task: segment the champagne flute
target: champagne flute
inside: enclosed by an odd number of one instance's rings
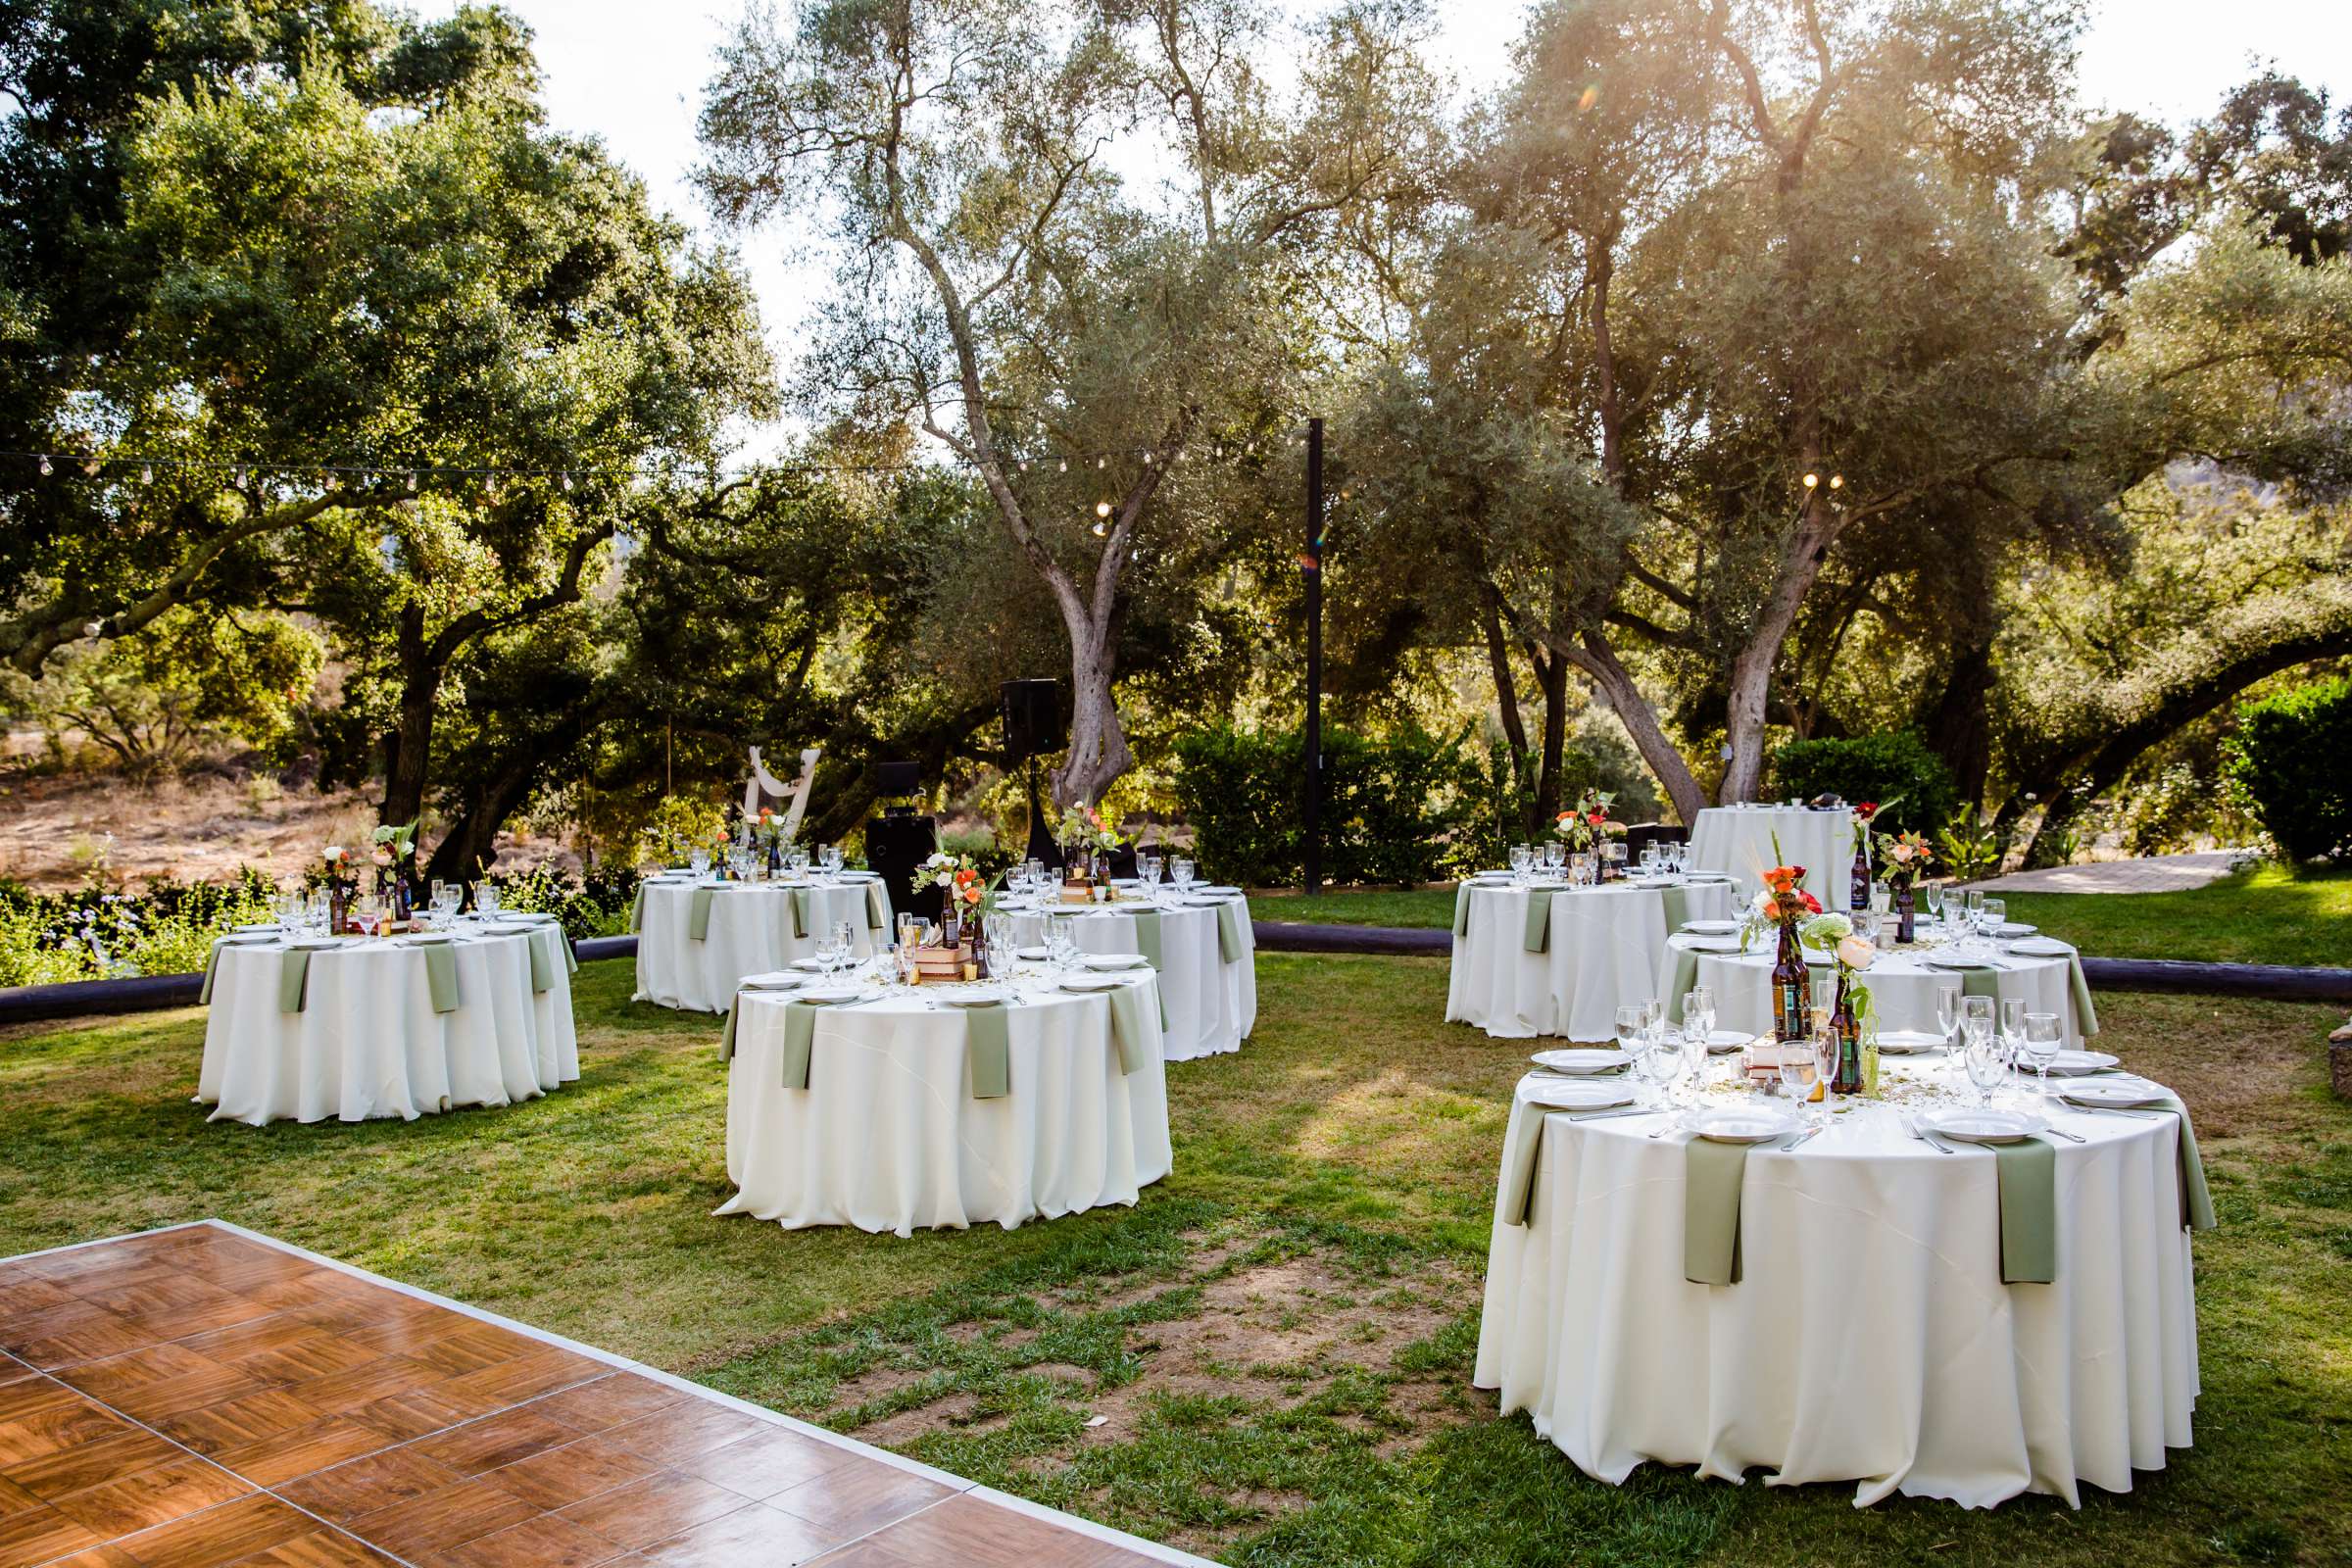
[[[835,921],[833,925],[833,943],[841,964],[846,967],[855,957],[856,928],[852,921],[844,919]]]
[[[1961,1021],[1962,987],[1958,981],[1938,982],[1936,993],[1936,1016],[1944,1049],[1949,1050],[1954,1046]]]
[[[1826,1119],[1834,1102],[1835,1082],[1839,1063],[1839,1042],[1829,1008],[1815,1008],[1813,1015],[1813,1025],[1809,1041],[1819,1080],[1823,1086],[1823,1114]]]
[[[2001,1046],[2015,1072],[2020,1068],[2024,1054],[2026,1004],[2022,997],[2004,997],[1999,1000],[1999,1031]]]

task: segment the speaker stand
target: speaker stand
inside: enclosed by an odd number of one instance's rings
[[[1058,869],[1061,864],[1061,858],[1052,835],[1048,832],[1040,805],[1035,759],[1033,755],[1027,759],[1027,802],[1031,822],[1025,858]]]

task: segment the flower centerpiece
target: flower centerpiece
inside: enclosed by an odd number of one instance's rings
[[[379,825],[373,830],[371,856],[374,866],[377,896],[388,904],[392,920],[406,923],[412,911],[413,902],[412,890],[416,876],[415,858],[418,819],[403,825]]]
[[[1934,857],[1925,837],[1913,831],[1899,834],[1877,836],[1878,854],[1882,865],[1880,875],[1891,889],[1898,919],[1896,942],[1907,945],[1915,942],[1915,902],[1913,888],[1916,877],[1925,873]]]
[[[1110,880],[1110,857],[1125,842],[1098,807],[1080,804],[1064,813],[1059,830],[1059,841],[1064,851],[1065,882],[1085,882],[1106,891]]]
[[[328,929],[330,934],[341,935],[349,917],[351,896],[357,885],[353,858],[348,850],[340,846],[329,846],[322,851],[318,880],[327,889],[329,905]]]
[[[1759,916],[1778,928],[1778,949],[1771,976],[1773,1021],[1776,1038],[1784,1043],[1806,1039],[1810,976],[1800,953],[1799,929],[1804,921],[1823,912],[1819,900],[1802,886],[1806,868],[1783,863],[1762,872],[1763,889],[1753,905]],[[1773,842],[1776,861],[1781,856],[1776,833]]]
[[[1826,912],[1807,917],[1798,928],[1802,945],[1830,955],[1835,964],[1837,991],[1830,1018],[1838,1042],[1838,1066],[1832,1088],[1836,1093],[1860,1094],[1876,1088],[1876,1014],[1868,988],[1854,984],[1856,977],[1875,961],[1876,947],[1856,932],[1852,920],[1845,914]]]
[[[784,845],[789,841],[785,820],[768,808],[762,807],[756,817],[747,824],[752,844],[764,852],[765,873],[772,878],[781,870]]]
[[[1596,852],[1604,840],[1625,837],[1627,826],[1610,818],[1609,813],[1614,798],[1613,793],[1588,789],[1581,793],[1573,808],[1559,813],[1552,831],[1572,853]]]
[[[997,911],[998,879],[985,876],[970,857],[933,853],[915,871],[911,886],[917,892],[936,886],[943,891],[942,947],[953,949],[968,944],[973,948],[975,962],[985,952],[985,917]]]

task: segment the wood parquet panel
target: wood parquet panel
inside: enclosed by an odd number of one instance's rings
[[[836,1439],[399,1289],[210,1222],[0,1261],[0,1568],[890,1568],[948,1563],[987,1568],[1134,1568],[1185,1558],[1077,1531]]]

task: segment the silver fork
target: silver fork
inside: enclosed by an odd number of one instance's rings
[[[1920,1127],[1915,1116],[1906,1114],[1902,1119],[1902,1123],[1911,1137],[1941,1153],[1949,1154],[1955,1152],[1950,1148],[1931,1137]]]

